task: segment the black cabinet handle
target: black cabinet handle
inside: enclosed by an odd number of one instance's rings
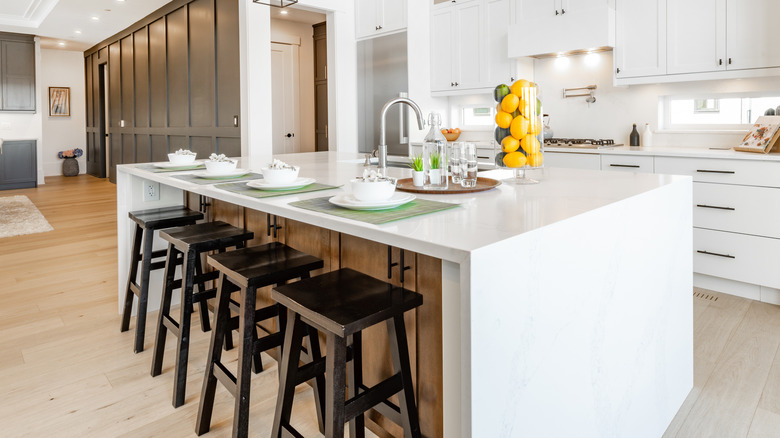
[[[703,208],[717,209],[724,210],[735,211],[735,208],[731,207],[727,207],[713,206],[702,204],[698,204],[695,206]]]
[[[616,68],[616,73],[619,74],[620,72],[620,68],[618,68],[620,67]]]
[[[703,173],[708,173],[727,174],[735,174],[735,171],[731,171],[713,170],[701,169],[697,169],[696,172]]]
[[[731,65],[732,63],[732,58],[728,58],[728,64]]]
[[[459,83],[457,82],[455,82],[455,86],[459,86]]]
[[[561,11],[561,15],[565,14],[565,9],[562,8]]]
[[[392,279],[392,268],[396,266],[401,266],[400,273],[400,282],[404,284],[404,271],[411,269],[411,266],[405,266],[405,250],[400,248],[400,258],[399,262],[392,262],[392,246],[388,245],[387,248],[388,272],[387,278]]]
[[[723,61],[721,57],[718,61],[718,65],[722,65],[723,63]]]
[[[616,164],[610,164],[610,167],[614,167],[631,168],[640,168],[640,166],[638,165],[634,165]]]
[[[287,133],[286,136],[288,138],[294,137],[294,134],[290,133]]]
[[[278,217],[275,215],[273,215],[273,221],[271,221],[271,214],[267,212],[267,236],[271,236],[273,233],[273,238],[277,238],[278,235],[277,230],[283,228],[277,224]]]
[[[733,256],[725,254],[714,253],[712,252],[701,250],[697,250],[697,253],[703,254],[716,256],[726,258],[735,259],[735,256]]]
[[[556,8],[555,13],[556,16],[559,15],[559,12]]]

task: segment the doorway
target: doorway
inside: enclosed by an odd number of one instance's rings
[[[273,146],[273,154],[300,153],[300,107],[299,109],[300,77],[299,46],[292,44],[271,43],[271,64],[273,89],[272,94],[272,105],[273,117],[272,124]]]
[[[88,132],[87,167],[87,174],[100,178],[105,178],[109,173],[107,150],[107,104],[108,95],[107,88],[108,83],[107,70],[107,63],[102,63],[97,66],[97,78],[98,86],[96,91],[98,100],[96,108],[97,113],[96,120],[96,129]]]

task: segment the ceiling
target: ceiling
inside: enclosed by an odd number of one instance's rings
[[[171,0],[0,0],[0,31],[36,35],[41,36],[41,48],[83,51],[128,27],[168,3]],[[309,24],[314,24],[324,21],[326,15],[288,6],[284,11],[289,12],[284,16],[281,9],[271,7],[271,18]]]

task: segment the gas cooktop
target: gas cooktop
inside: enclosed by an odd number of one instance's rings
[[[567,138],[550,138],[544,140],[545,146],[556,147],[566,147],[586,149],[594,149],[609,148],[623,146],[623,144],[618,144],[612,139],[589,139]]]

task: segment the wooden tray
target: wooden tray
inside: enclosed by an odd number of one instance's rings
[[[425,189],[421,187],[413,185],[412,178],[398,179],[396,185],[396,189],[405,192],[427,194],[460,194],[484,191],[492,189],[500,185],[502,183],[497,180],[489,178],[478,177],[477,180],[476,186],[472,188],[464,188],[459,183],[453,184],[450,178],[448,184],[448,188],[445,190]]]

